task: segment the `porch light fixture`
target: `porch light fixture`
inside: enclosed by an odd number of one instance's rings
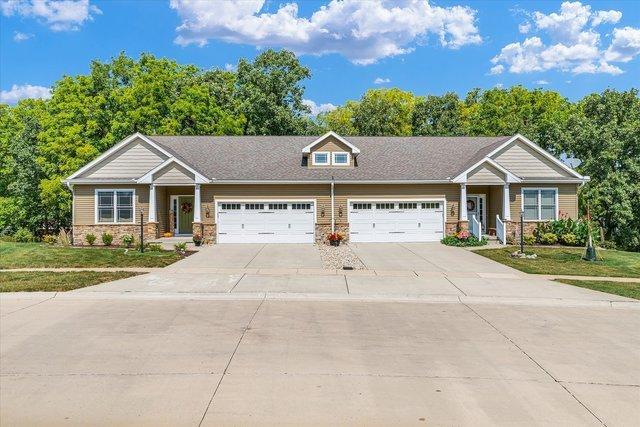
[[[322,207],[321,212],[321,217],[324,217],[325,215],[325,211],[324,207]]]
[[[342,217],[343,209],[342,211],[342,206],[340,206],[339,209],[339,217]]]
[[[205,216],[206,218],[210,218],[210,207],[207,205],[205,208]]]

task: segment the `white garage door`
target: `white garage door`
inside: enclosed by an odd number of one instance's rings
[[[350,238],[351,242],[417,242],[440,241],[444,235],[444,201],[423,201],[350,201],[349,206],[349,216]]]
[[[293,202],[282,201],[248,202],[237,201],[229,202],[217,202],[217,215],[218,243],[314,243],[315,216],[314,203],[309,201]]]

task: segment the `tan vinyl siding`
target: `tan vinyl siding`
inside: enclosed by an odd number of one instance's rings
[[[135,213],[136,223],[140,222],[140,209],[144,209],[145,223],[148,218],[148,203],[149,189],[148,185],[75,185],[74,188],[75,197],[74,202],[74,217],[75,225],[91,225],[95,224],[95,189],[131,189],[135,190]]]
[[[308,161],[308,167],[313,168],[337,168],[354,167],[354,159],[350,148],[339,140],[332,136],[330,136],[312,148]],[[332,161],[332,152],[344,152],[348,153],[350,157],[348,165],[313,165],[313,153],[318,151],[321,152],[329,152],[329,160]]]
[[[487,164],[485,164],[480,166],[473,171],[468,174],[467,181],[468,184],[503,184],[504,180],[503,178],[504,174],[492,166]]]
[[[159,184],[190,184],[194,183],[195,178],[193,173],[190,172],[186,169],[181,166],[176,164],[172,164],[154,174],[154,183]]]
[[[149,171],[161,164],[167,157],[163,154],[148,144],[142,141],[139,141],[131,143],[116,153],[96,165],[81,175],[82,178],[139,178]]]
[[[502,166],[518,176],[524,178],[535,177],[539,178],[543,177],[547,178],[572,177],[569,173],[522,142],[517,141],[494,156],[494,160]]]
[[[521,188],[558,188],[558,201],[560,214],[565,214],[574,219],[578,217],[578,198],[577,194],[578,186],[577,184],[519,184],[515,185],[513,183],[510,187],[511,213],[511,219],[514,221],[519,221],[522,207],[521,203]]]

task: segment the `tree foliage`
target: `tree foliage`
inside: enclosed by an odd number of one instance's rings
[[[63,77],[54,85],[51,100],[23,100],[13,107],[0,103],[0,230],[25,227],[34,232],[70,226],[71,194],[62,182],[64,178],[133,132],[149,134],[278,135],[315,135],[331,130],[343,135],[379,135],[488,136],[522,134],[555,154],[577,158],[580,163],[578,170],[592,179],[581,191],[583,212],[588,202],[593,216],[599,220],[609,237],[625,248],[640,249],[640,103],[637,90],[622,92],[608,90],[572,103],[555,91],[531,90],[518,86],[485,90],[473,89],[463,97],[451,92],[440,95],[418,95],[395,88],[368,90],[360,99],[348,101],[334,110],[312,118],[303,102],[305,81],[311,74],[290,51],[265,50],[253,60],[240,60],[235,71],[216,69],[207,70],[147,54],[135,59],[122,53],[108,62],[93,61],[88,74]]]

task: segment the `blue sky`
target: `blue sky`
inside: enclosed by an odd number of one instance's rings
[[[366,89],[377,87],[398,87],[419,94],[439,94],[452,90],[462,95],[474,87],[488,88],[518,84],[557,90],[572,100],[606,88],[629,89],[640,82],[640,7],[632,1],[535,2],[523,1],[437,1],[413,0],[376,2],[282,1],[214,2],[183,0],[104,1],[82,0],[0,0],[0,87],[3,101],[11,103],[26,96],[47,96],[47,89],[63,75],[86,73],[92,59],[107,60],[122,51],[133,56],[146,52],[207,68],[234,65],[240,57],[251,58],[267,47],[286,47],[299,53],[302,62],[312,70],[313,77],[306,82],[305,97],[317,104],[340,104],[349,99],[358,99]]]

